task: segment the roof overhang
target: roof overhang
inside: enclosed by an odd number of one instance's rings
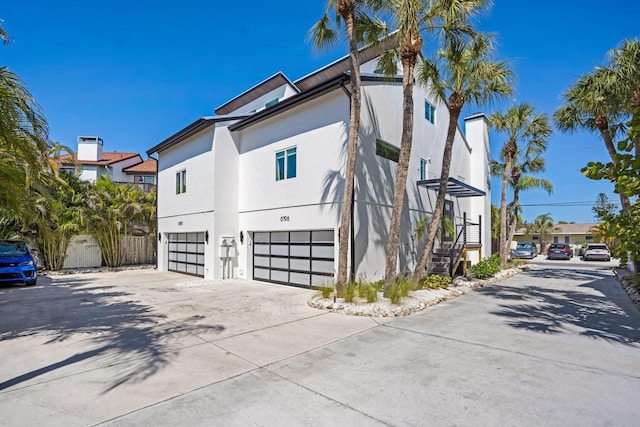
[[[214,125],[218,122],[233,121],[241,120],[247,117],[246,115],[230,115],[226,116],[220,116],[204,117],[197,120],[173,135],[166,139],[147,151],[147,155],[151,156],[152,154],[157,153],[172,147],[177,144],[209,127]]]
[[[454,178],[450,177],[448,179],[446,193],[458,198],[486,196],[486,192],[469,185]],[[440,178],[426,180],[418,181],[416,185],[439,192]]]

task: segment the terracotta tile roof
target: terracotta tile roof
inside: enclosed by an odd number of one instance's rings
[[[77,153],[70,154],[66,154],[59,157],[57,161],[61,164],[68,164],[77,163],[83,165],[108,165],[132,158],[133,157],[139,156],[139,153],[131,153],[109,152],[102,152],[102,160],[97,161],[87,160],[77,160]]]
[[[127,174],[142,173],[150,174],[151,173],[155,174],[157,171],[157,159],[150,158],[142,162],[128,167],[122,170]]]

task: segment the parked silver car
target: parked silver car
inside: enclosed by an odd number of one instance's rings
[[[516,248],[512,252],[512,258],[519,258],[532,259],[536,257],[537,253],[537,248],[535,244],[531,242],[518,242]]]

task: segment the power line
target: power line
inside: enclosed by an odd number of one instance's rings
[[[520,206],[539,206],[560,207],[580,207],[582,206],[586,207],[593,206],[597,205],[597,202],[591,201],[577,201],[575,202],[563,202],[547,203],[525,204],[520,204]],[[609,202],[609,204],[614,205],[620,205],[620,202]]]

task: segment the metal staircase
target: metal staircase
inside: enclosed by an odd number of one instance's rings
[[[429,274],[437,274],[452,277],[457,274],[461,274],[466,275],[467,265],[467,254],[471,251],[479,251],[482,258],[482,216],[479,217],[478,223],[474,223],[467,221],[466,213],[464,213],[461,224],[456,225],[456,238],[451,242],[441,242],[440,247],[433,252],[428,268]]]

